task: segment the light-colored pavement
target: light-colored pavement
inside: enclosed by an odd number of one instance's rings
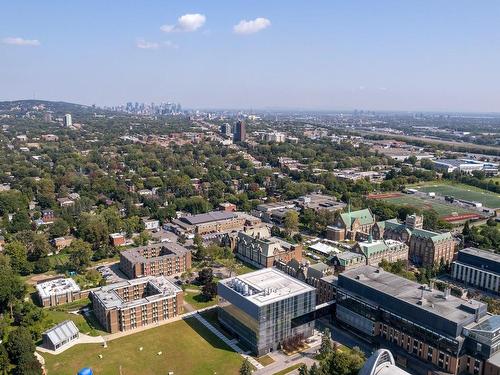
[[[59,348],[55,351],[41,346],[37,346],[36,349],[37,351],[42,352],[49,353],[53,355],[57,355],[78,344],[101,343],[104,345],[105,343],[103,336],[91,336],[84,334],[80,333],[79,338]]]
[[[237,346],[234,341],[230,340],[216,328],[200,315],[201,314],[195,313],[197,314],[192,315],[201,323],[205,326],[215,335],[236,352],[240,354],[244,358],[248,359],[249,362],[257,369],[262,369],[265,367],[258,362],[252,357],[242,351],[242,349]]]
[[[274,363],[268,365],[254,372],[255,375],[270,375],[303,362],[307,367],[311,367],[316,362],[315,357],[321,343],[321,336],[319,332],[316,332],[313,338],[313,341],[308,344],[309,348],[301,352],[289,356],[280,351],[274,352],[268,354],[274,361]],[[289,373],[292,374],[297,374],[299,370],[294,370]]]

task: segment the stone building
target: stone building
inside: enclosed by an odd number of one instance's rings
[[[293,259],[301,262],[302,256],[302,246],[292,244],[281,239],[270,235],[269,230],[263,230],[257,231],[254,230],[250,231],[239,231],[236,241],[235,254],[237,258],[256,267],[263,268],[272,267],[276,262],[281,261],[286,263]]]
[[[375,223],[375,219],[369,208],[356,211],[350,212],[340,214],[335,220],[333,226],[328,226],[326,235],[327,239],[335,241],[354,240],[365,240],[371,232],[372,227]]]
[[[425,267],[429,266],[431,267],[441,262],[441,258],[445,263],[451,263],[454,257],[456,248],[456,243],[450,232],[439,233],[422,229],[423,223],[422,217],[417,215],[409,215],[403,224],[396,219],[394,219],[378,222],[373,226],[373,237],[377,239],[390,239],[400,241],[406,243],[409,247],[409,260],[416,265]]]

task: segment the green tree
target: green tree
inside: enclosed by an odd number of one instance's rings
[[[292,210],[290,210],[285,214],[284,221],[284,227],[288,234],[292,233],[293,231],[297,231],[299,226],[299,215],[296,211]]]
[[[69,232],[70,229],[68,224],[65,220],[61,218],[57,218],[51,226],[49,230],[49,234],[51,238],[54,238],[66,236]]]
[[[298,374],[301,375],[309,375],[309,372],[306,365],[304,364],[302,364],[298,369]]]
[[[75,239],[68,248],[69,255],[68,266],[69,268],[75,270],[79,273],[81,273],[91,264],[92,254],[92,250],[91,245],[84,241],[80,239]]]
[[[251,375],[252,373],[251,365],[250,364],[247,358],[245,358],[240,368],[239,373],[241,375]]]
[[[13,371],[13,375],[42,375],[43,371],[40,363],[36,357],[32,354],[30,355],[26,355],[16,367]]]
[[[4,375],[8,373],[7,372],[10,363],[8,354],[6,349],[4,345],[2,344],[0,344],[0,374]]]
[[[333,349],[331,339],[331,334],[329,329],[327,328],[326,327],[322,334],[321,345],[319,351],[319,358],[321,359],[326,358],[332,353]]]
[[[10,265],[14,271],[23,275],[28,275],[31,271],[31,265],[28,261],[27,256],[27,250],[25,246],[22,242],[18,241],[14,241],[5,245],[4,253],[10,257]]]
[[[0,253],[0,312],[3,312],[9,309],[12,317],[12,312],[15,302],[22,299],[26,292],[26,287],[18,275],[14,273],[10,265],[9,259]]]
[[[35,350],[35,345],[32,339],[30,331],[25,327],[17,327],[16,329],[10,332],[6,345],[7,352],[12,363],[16,364],[20,364],[23,359],[27,357],[32,356]]]

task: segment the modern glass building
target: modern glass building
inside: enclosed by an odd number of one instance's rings
[[[239,337],[240,341],[252,350],[255,354],[259,356],[279,348],[285,340],[295,337],[307,338],[313,334],[314,324],[313,318],[316,304],[316,289],[274,268],[267,268],[233,278],[221,280],[218,284],[219,304],[219,321],[228,329]]]

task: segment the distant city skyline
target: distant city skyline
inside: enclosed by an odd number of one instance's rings
[[[126,0],[119,3],[103,2],[95,0],[67,2],[60,0],[46,2],[28,1],[3,3],[0,18],[0,100],[37,99],[62,101],[101,106],[116,106],[132,101],[161,103],[171,101],[182,104],[184,108],[213,108],[269,110],[346,110],[466,112],[500,112],[500,29],[498,25],[499,1],[485,0],[480,5],[465,0],[437,2],[430,0],[416,2],[355,0],[351,2],[320,0],[313,3],[285,0],[246,2],[242,0],[225,0],[203,3],[188,1],[165,2],[158,0],[142,3]]]

